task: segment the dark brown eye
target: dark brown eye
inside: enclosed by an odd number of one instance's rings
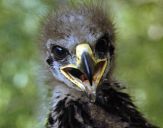
[[[107,53],[109,49],[108,48],[108,44],[107,39],[106,39],[103,37],[99,39],[98,40],[96,44],[95,49],[96,53],[100,56],[103,56],[107,54],[105,53]]]
[[[52,47],[51,51],[55,59],[60,60],[64,59],[68,54],[68,52],[65,48],[58,46],[52,46]]]

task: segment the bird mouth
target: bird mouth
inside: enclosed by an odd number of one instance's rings
[[[88,95],[88,96],[92,97],[92,94],[94,98],[96,94],[96,89],[99,84],[102,77],[105,71],[107,64],[107,59],[98,59],[96,60],[89,45],[87,44],[79,44],[76,49],[76,53],[77,59],[76,64],[71,64],[64,66],[60,68],[61,72],[64,76],[78,87],[81,91],[85,91]]]
[[[64,75],[65,76],[72,82],[79,87],[82,91],[86,90],[89,86],[96,86],[98,85],[103,74],[105,70],[106,66],[106,60],[104,59],[105,60],[101,60],[98,62],[97,63],[95,67],[95,71],[93,75],[92,82],[90,82],[88,76],[82,71],[77,67],[74,65],[68,65],[61,68],[61,71]]]

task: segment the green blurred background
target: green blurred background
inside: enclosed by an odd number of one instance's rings
[[[65,3],[69,0],[57,0],[59,1],[51,0],[0,0],[0,128],[31,128],[38,127],[40,108],[41,96],[47,95],[40,91],[40,87],[38,83],[39,66],[41,65],[39,61],[40,56],[38,50],[38,45],[37,47],[40,27],[40,22],[47,13],[59,5]],[[113,17],[117,30],[117,66],[115,75],[117,79],[128,87],[128,91],[132,95],[133,99],[139,108],[145,115],[148,118],[153,122],[163,128],[163,69],[162,67],[163,63],[163,0],[110,0],[107,7],[110,8],[110,12]],[[71,0],[74,2],[78,2],[81,0]]]

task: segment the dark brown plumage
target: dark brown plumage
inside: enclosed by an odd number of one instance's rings
[[[82,6],[80,7],[66,8],[58,10],[58,12],[50,15],[48,19],[45,23],[42,35],[42,42],[46,55],[47,53],[46,61],[54,77],[51,79],[53,88],[51,108],[48,117],[46,127],[49,128],[157,128],[146,120],[133,104],[129,95],[123,92],[119,83],[113,81],[112,74],[114,64],[115,50],[115,31],[112,23],[106,11],[99,5]],[[94,77],[101,73],[102,75],[99,82],[91,83],[99,79],[97,76],[94,81]],[[78,46],[81,48],[75,52]],[[71,68],[65,66],[71,64]],[[90,74],[94,76],[89,79]],[[79,53],[80,49],[81,50],[81,58]],[[85,86],[85,81],[88,82]],[[102,72],[101,72],[104,68],[106,69]],[[65,72],[62,68],[67,70]],[[83,46],[85,51],[82,50]],[[107,65],[105,68],[105,62]],[[77,64],[77,67],[73,66]]]

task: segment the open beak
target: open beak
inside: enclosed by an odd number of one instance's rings
[[[72,82],[81,90],[86,92],[91,99],[93,98],[93,100],[95,99],[96,91],[97,86],[98,86],[101,79],[105,71],[107,64],[107,59],[98,59],[96,60],[93,54],[92,50],[88,44],[81,44],[76,47],[76,55],[77,59],[76,61],[76,65],[72,64],[67,65],[60,68],[62,74],[68,79]]]

